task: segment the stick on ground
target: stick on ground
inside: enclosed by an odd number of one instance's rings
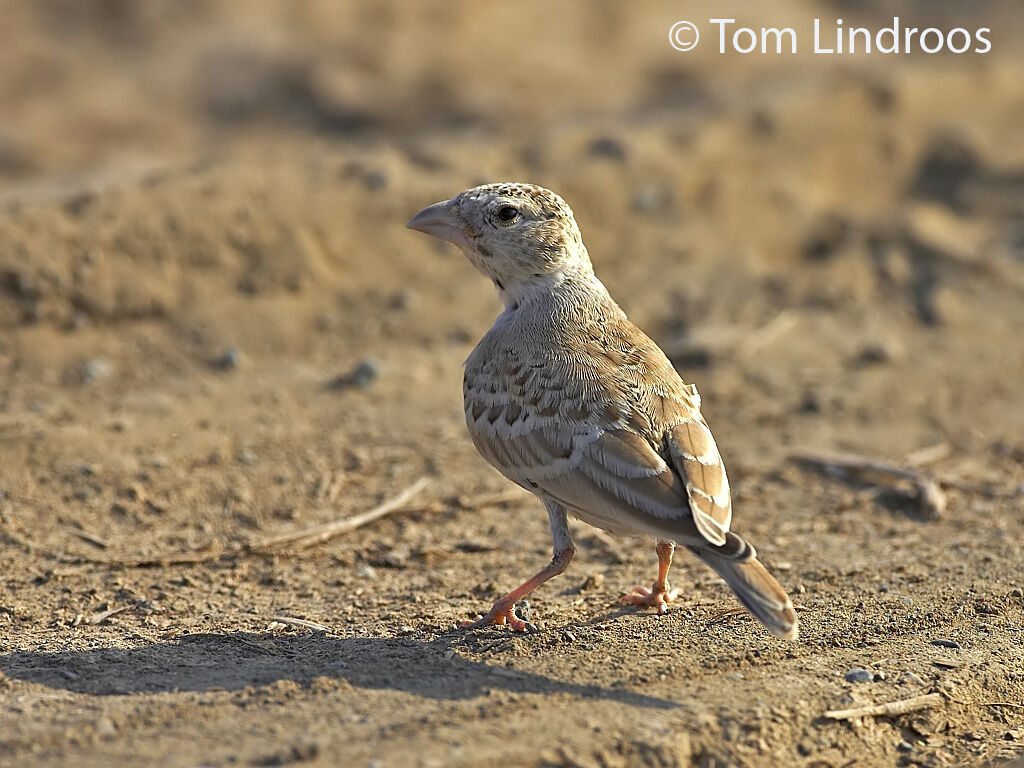
[[[794,454],[789,458],[799,464],[823,472],[828,475],[844,478],[854,478],[866,482],[892,486],[901,481],[909,480],[914,486],[917,501],[923,514],[930,519],[936,519],[942,515],[946,506],[946,497],[936,481],[923,472],[902,467],[886,462],[853,455],[836,455],[807,452]]]
[[[85,620],[85,624],[96,625],[101,624],[110,618],[119,614],[135,609],[136,605],[126,605],[120,607],[109,609],[95,614]]]
[[[782,310],[768,323],[756,329],[740,342],[736,350],[736,355],[739,360],[744,361],[749,359],[795,327],[799,319],[796,313],[791,309],[787,308]]]
[[[1003,707],[1015,709],[1019,709],[1024,710],[1024,704],[1013,703],[1007,702],[983,702],[981,706],[994,707]]]
[[[304,548],[325,542],[334,537],[354,530],[402,508],[431,482],[427,477],[422,477],[391,499],[364,513],[348,518],[287,534],[265,538],[252,543],[245,548],[249,553],[267,553],[282,547],[291,546]]]
[[[315,631],[320,631],[327,632],[331,631],[329,627],[318,623],[298,618],[285,616],[273,616],[271,619],[271,628],[274,628],[274,624],[303,628]]]
[[[896,701],[880,704],[848,709],[826,711],[823,717],[835,720],[846,720],[869,716],[880,716],[884,717],[900,715],[915,711],[937,707],[943,703],[943,697],[938,692]]]
[[[282,535],[264,538],[247,545],[225,549],[215,545],[205,549],[174,553],[165,553],[129,558],[96,558],[85,556],[79,557],[90,562],[123,567],[140,567],[206,563],[229,557],[243,556],[249,554],[272,554],[290,546],[304,548],[323,543],[336,536],[347,533],[405,507],[419,493],[430,484],[430,479],[424,476],[395,496],[368,511],[352,517]]]
[[[69,533],[100,549],[106,549],[110,546],[107,541],[97,535],[82,529],[75,528],[71,528]]]

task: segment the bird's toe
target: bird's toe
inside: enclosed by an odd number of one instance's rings
[[[663,589],[654,589],[638,586],[620,598],[620,603],[624,605],[631,605],[643,607],[654,607],[659,615],[664,615],[668,609],[668,604],[678,599],[679,589],[672,589],[667,591]]]

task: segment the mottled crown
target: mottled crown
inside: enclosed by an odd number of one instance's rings
[[[574,214],[570,207],[560,196],[548,189],[534,184],[510,182],[500,182],[481,185],[465,190],[455,198],[456,205],[477,204],[488,200],[501,199],[520,200],[530,203],[537,211],[546,214],[547,219],[561,219],[567,222],[574,221]]]

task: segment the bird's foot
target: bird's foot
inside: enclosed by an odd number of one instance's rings
[[[620,604],[650,607],[656,607],[658,615],[664,615],[667,611],[668,603],[674,602],[678,598],[679,590],[675,589],[666,590],[657,588],[653,589],[642,586],[636,586],[631,591],[620,598]]]
[[[505,608],[500,605],[496,605],[485,615],[478,615],[475,620],[468,620],[460,623],[460,627],[464,629],[480,628],[493,625],[498,626],[507,626],[514,632],[522,633],[536,631],[537,629],[535,625],[519,617],[516,613],[515,605]]]

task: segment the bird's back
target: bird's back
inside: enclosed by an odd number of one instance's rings
[[[694,387],[685,385],[660,348],[635,326],[599,283],[601,290],[588,291],[586,295],[556,293],[539,302],[504,313],[472,352],[465,364],[464,393],[467,416],[475,423],[471,408],[510,408],[513,423],[531,413],[608,427],[626,425],[653,445],[660,444],[666,430],[699,409],[699,398]]]

